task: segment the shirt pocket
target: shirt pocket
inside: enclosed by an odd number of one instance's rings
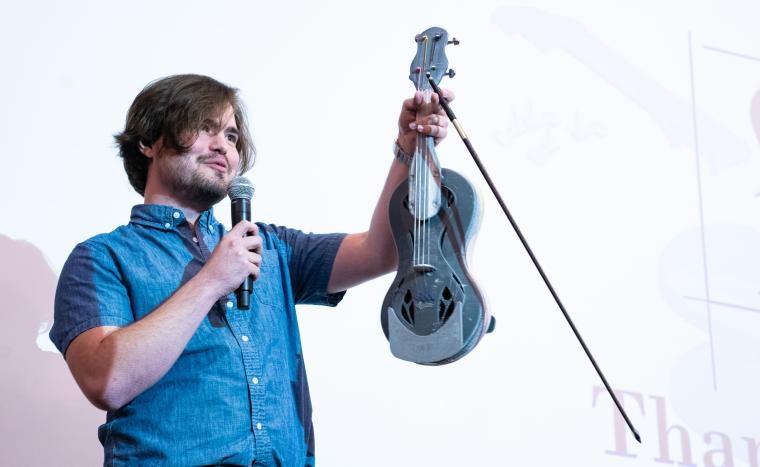
[[[263,250],[259,278],[254,281],[253,292],[259,302],[263,304],[274,306],[281,306],[285,301],[285,297],[286,293],[283,289],[283,284],[279,262],[279,257],[276,250]]]

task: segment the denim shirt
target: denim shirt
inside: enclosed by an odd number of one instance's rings
[[[328,294],[326,289],[335,256],[344,234],[315,235],[272,225],[259,224],[263,255],[259,277],[254,283],[250,310],[238,310],[234,293],[215,302],[175,363],[159,381],[119,409],[108,412],[106,422],[97,431],[105,452],[105,465],[253,465],[314,466],[314,443],[310,400],[295,310],[296,303],[337,305],[344,293]],[[226,231],[209,210],[201,214],[193,230],[181,211],[170,206],[140,205],[133,207],[130,223],[77,245],[64,265],[56,292],[54,324],[50,332],[51,339],[63,354],[72,340],[84,331],[99,326],[127,326],[150,313],[201,269]]]

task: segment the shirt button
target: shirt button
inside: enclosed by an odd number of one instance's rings
[[[198,243],[198,241],[197,237],[193,236],[195,237],[192,237],[193,242]]]
[[[167,229],[171,227],[171,224],[167,222],[167,223],[164,224],[165,228],[167,228]]]
[[[173,217],[176,219],[178,219],[180,217],[180,213],[176,211],[173,213]]]
[[[260,422],[256,424],[256,428],[259,430],[263,429],[262,428],[262,424]]]
[[[246,342],[250,341],[249,340],[248,336],[244,335],[241,337],[242,341]]]
[[[253,377],[252,380],[251,380],[254,385],[257,385],[259,383],[259,379],[257,377]]]
[[[228,308],[232,308],[233,306],[233,302],[231,301],[227,301],[226,303],[226,307]]]

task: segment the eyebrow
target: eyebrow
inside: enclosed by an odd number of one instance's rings
[[[232,133],[238,136],[239,136],[240,133],[238,128],[233,126],[231,126],[226,129],[225,130],[226,133]]]

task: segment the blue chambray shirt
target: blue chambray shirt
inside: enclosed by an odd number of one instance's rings
[[[259,224],[263,255],[260,276],[254,283],[250,311],[237,310],[234,294],[221,298],[210,310],[176,362],[158,382],[118,410],[108,411],[106,422],[97,431],[105,452],[105,465],[225,465],[314,466],[314,443],[309,392],[294,305],[304,303],[335,306],[344,294],[327,294],[326,289],[335,256],[344,234],[309,234],[279,226]],[[224,234],[226,229],[214,218],[212,210],[204,211],[192,229],[181,211],[170,206],[140,205],[133,207],[130,223],[77,245],[63,267],[56,294],[54,324],[50,332],[51,339],[63,354],[72,340],[86,330],[99,326],[127,326],[151,312],[201,269]]]

